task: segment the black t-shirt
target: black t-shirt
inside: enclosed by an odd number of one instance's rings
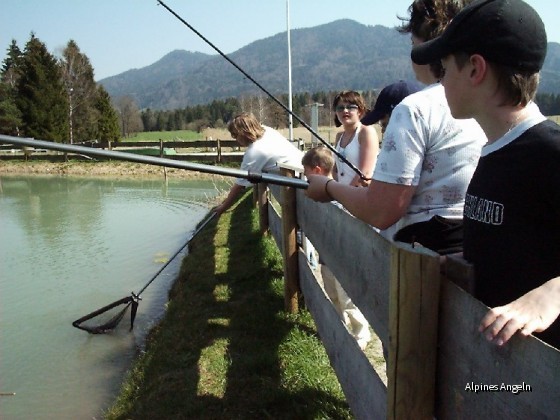
[[[464,258],[474,264],[476,280],[475,296],[491,308],[509,303],[549,280],[560,275],[560,126],[550,121],[545,121],[531,128],[509,144],[481,158],[467,191],[464,213]],[[544,332],[534,335],[560,349],[560,318]]]

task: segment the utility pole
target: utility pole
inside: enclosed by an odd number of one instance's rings
[[[290,112],[288,116],[289,140],[293,142],[293,129],[292,106],[292,85],[291,62],[291,51],[290,28],[290,21],[289,4],[289,0],[286,0],[286,10],[287,32],[288,56],[288,108]]]
[[[317,134],[318,132],[318,128],[319,122],[318,113],[319,107],[325,106],[322,104],[318,103],[314,103],[308,106],[311,106],[311,127]],[[317,138],[315,136],[311,135],[311,146],[313,147],[317,146],[318,142]]]

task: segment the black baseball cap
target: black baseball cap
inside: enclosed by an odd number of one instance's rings
[[[414,81],[402,81],[391,84],[382,89],[376,101],[372,111],[368,112],[361,120],[362,124],[367,125],[371,125],[376,123],[386,115],[391,113],[394,107],[400,103],[405,97],[411,94],[423,89],[424,86],[418,82]]]
[[[480,54],[489,61],[508,66],[518,70],[536,73],[541,69],[545,59],[547,50],[547,38],[544,25],[538,13],[530,6],[522,0],[475,0],[459,12],[440,36],[414,47],[411,53],[411,60],[417,64],[431,64],[454,52],[464,52],[470,54]]]

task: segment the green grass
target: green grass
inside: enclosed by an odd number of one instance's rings
[[[280,254],[272,238],[263,238],[258,232],[258,218],[248,193],[232,210],[208,225],[191,243],[189,256],[184,260],[179,278],[171,291],[166,316],[149,336],[145,352],[141,354],[123,385],[121,394],[106,414],[109,419],[348,419],[352,416],[316,331],[312,318],[305,309],[293,316],[284,311],[282,262]]]
[[[203,135],[195,131],[185,130],[179,130],[177,131],[169,131],[147,132],[141,132],[127,138],[121,138],[120,141],[125,142],[153,141],[159,141],[160,139],[164,141],[177,141],[200,140],[204,140]]]
[[[549,116],[548,118],[553,121],[557,123],[558,124],[560,124],[560,116]]]

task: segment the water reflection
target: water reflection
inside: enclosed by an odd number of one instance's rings
[[[196,225],[207,213],[207,206],[200,203],[217,194],[216,186],[210,181],[182,181],[95,179],[29,176],[25,177],[1,177],[0,199],[0,392],[16,392],[16,396],[0,397],[0,419],[14,419],[91,418],[98,417],[117,392],[124,372],[154,319],[162,313],[167,297],[166,292],[178,269],[179,258],[165,269],[143,294],[133,333],[128,332],[128,317],[113,334],[92,336],[71,326],[73,320],[140,289],[185,242]]]

